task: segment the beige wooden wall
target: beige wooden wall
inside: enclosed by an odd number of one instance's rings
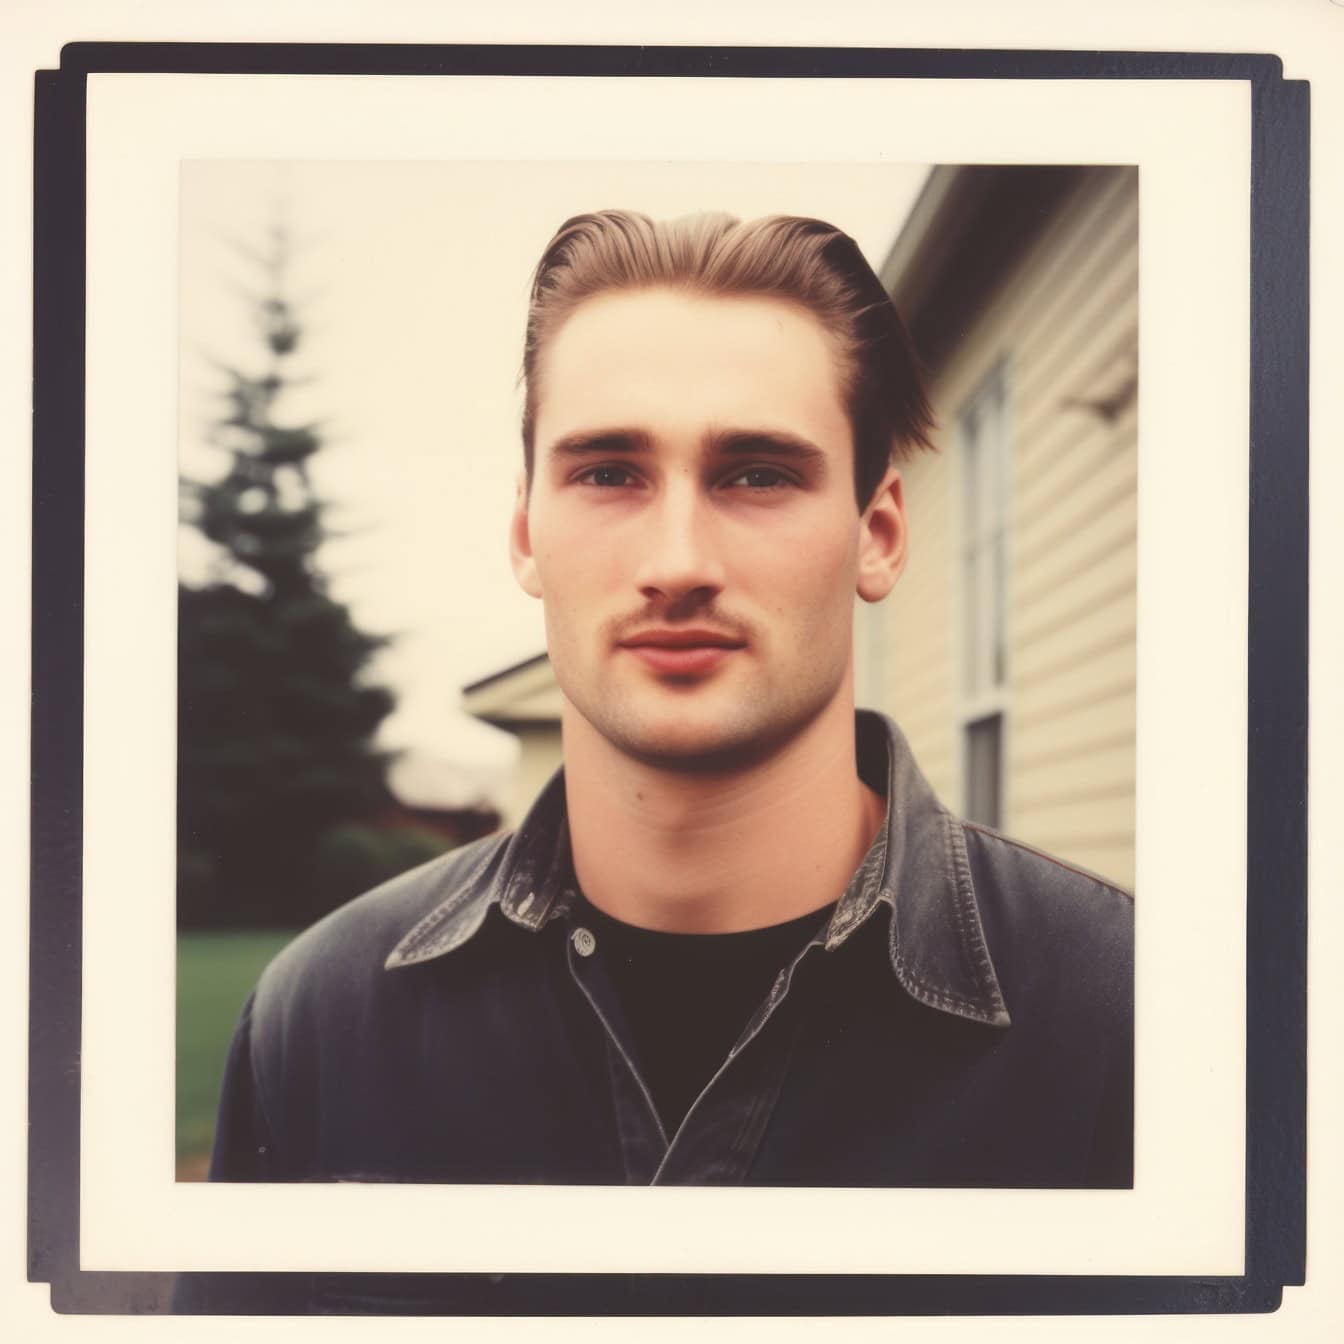
[[[985,308],[933,384],[941,450],[909,464],[905,475],[912,534],[908,569],[891,598],[865,616],[859,639],[860,695],[896,716],[933,786],[954,810],[962,807],[961,761],[958,412],[1000,359],[1006,361],[1011,464],[1008,499],[1007,672],[1003,831],[1129,886],[1133,885],[1135,668],[1136,398],[1127,399],[1111,420],[1077,402],[1111,400],[1137,370],[1138,183],[1136,171],[1117,167],[1090,172]]]

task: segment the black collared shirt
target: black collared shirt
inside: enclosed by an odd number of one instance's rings
[[[560,772],[516,832],[467,845],[345,906],[296,939],[267,969],[245,1008],[230,1051],[211,1169],[212,1180],[1059,1187],[1129,1186],[1132,1148],[1132,899],[1106,882],[950,815],[935,799],[891,720],[863,711],[857,717],[860,774],[887,797],[886,821],[828,920],[780,971],[678,1128],[667,1132],[643,1077],[593,930],[577,917]]]

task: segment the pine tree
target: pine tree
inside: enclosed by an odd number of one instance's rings
[[[335,903],[313,878],[320,841],[335,826],[369,817],[386,803],[385,759],[373,746],[374,733],[394,704],[387,690],[367,683],[368,662],[385,641],[358,630],[347,607],[330,597],[316,559],[328,532],[308,467],[325,442],[317,423],[289,423],[282,414],[286,393],[297,381],[291,367],[303,333],[286,288],[289,246],[283,228],[271,234],[265,290],[255,306],[261,341],[260,371],[226,366],[226,407],[209,440],[228,460],[219,479],[184,483],[184,515],[218,550],[216,580],[202,587],[179,586],[179,749],[178,780],[179,923],[183,926],[303,925]]]

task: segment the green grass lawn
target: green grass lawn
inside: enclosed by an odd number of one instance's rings
[[[202,1166],[211,1144],[219,1089],[229,1041],[243,1002],[266,963],[294,936],[293,932],[267,930],[258,932],[205,932],[180,935],[177,942],[177,1018],[176,1147],[179,1175],[203,1175]]]

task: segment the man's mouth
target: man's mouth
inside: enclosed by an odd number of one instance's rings
[[[744,640],[712,630],[689,628],[647,630],[621,640],[619,646],[632,654],[652,670],[663,675],[682,676],[697,676],[712,670],[745,645]]]

